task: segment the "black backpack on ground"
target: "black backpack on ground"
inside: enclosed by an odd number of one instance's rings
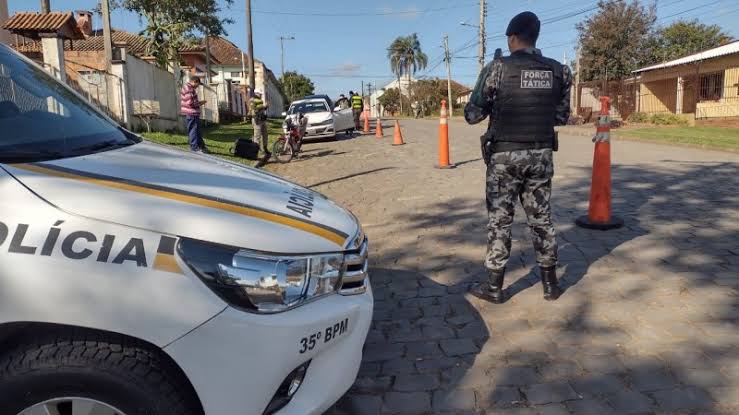
[[[231,149],[232,154],[238,157],[245,158],[249,160],[257,160],[260,147],[257,143],[249,139],[238,138]]]

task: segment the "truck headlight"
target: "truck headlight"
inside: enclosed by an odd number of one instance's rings
[[[192,270],[212,289],[231,305],[253,312],[264,313],[275,313],[282,312],[323,296],[336,293],[342,278],[343,254],[333,254],[290,256],[271,255],[232,247],[211,244],[194,240],[182,238],[177,246],[179,254]]]

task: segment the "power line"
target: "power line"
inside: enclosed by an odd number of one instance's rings
[[[395,76],[381,75],[354,74],[340,75],[342,74],[303,74],[308,77],[323,78],[331,78],[352,79],[356,78],[357,79],[364,79],[368,78],[375,79],[395,79]]]
[[[370,17],[414,15],[419,14],[423,14],[456,9],[467,6],[477,5],[476,1],[475,3],[466,3],[453,6],[435,8],[423,9],[377,12],[365,12],[343,13],[319,12],[295,12],[274,10],[254,9],[252,11],[253,13],[273,15],[298,16],[317,17]]]
[[[722,2],[724,0],[718,0],[710,3],[705,4],[701,5],[670,15],[659,18],[658,20],[663,20],[674,17],[693,11],[706,7],[712,6]]]

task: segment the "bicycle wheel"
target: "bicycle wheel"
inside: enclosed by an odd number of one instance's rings
[[[278,162],[283,163],[287,163],[291,161],[293,157],[294,153],[292,146],[283,138],[280,138],[274,143],[273,148],[273,156]]]

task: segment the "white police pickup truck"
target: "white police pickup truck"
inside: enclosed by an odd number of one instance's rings
[[[67,414],[184,415],[315,414],[329,408],[353,383],[360,364],[363,346],[371,320],[373,299],[367,273],[367,241],[355,217],[321,195],[268,174],[203,155],[190,154],[144,141],[124,130],[29,61],[0,44],[0,412],[4,415]]]

